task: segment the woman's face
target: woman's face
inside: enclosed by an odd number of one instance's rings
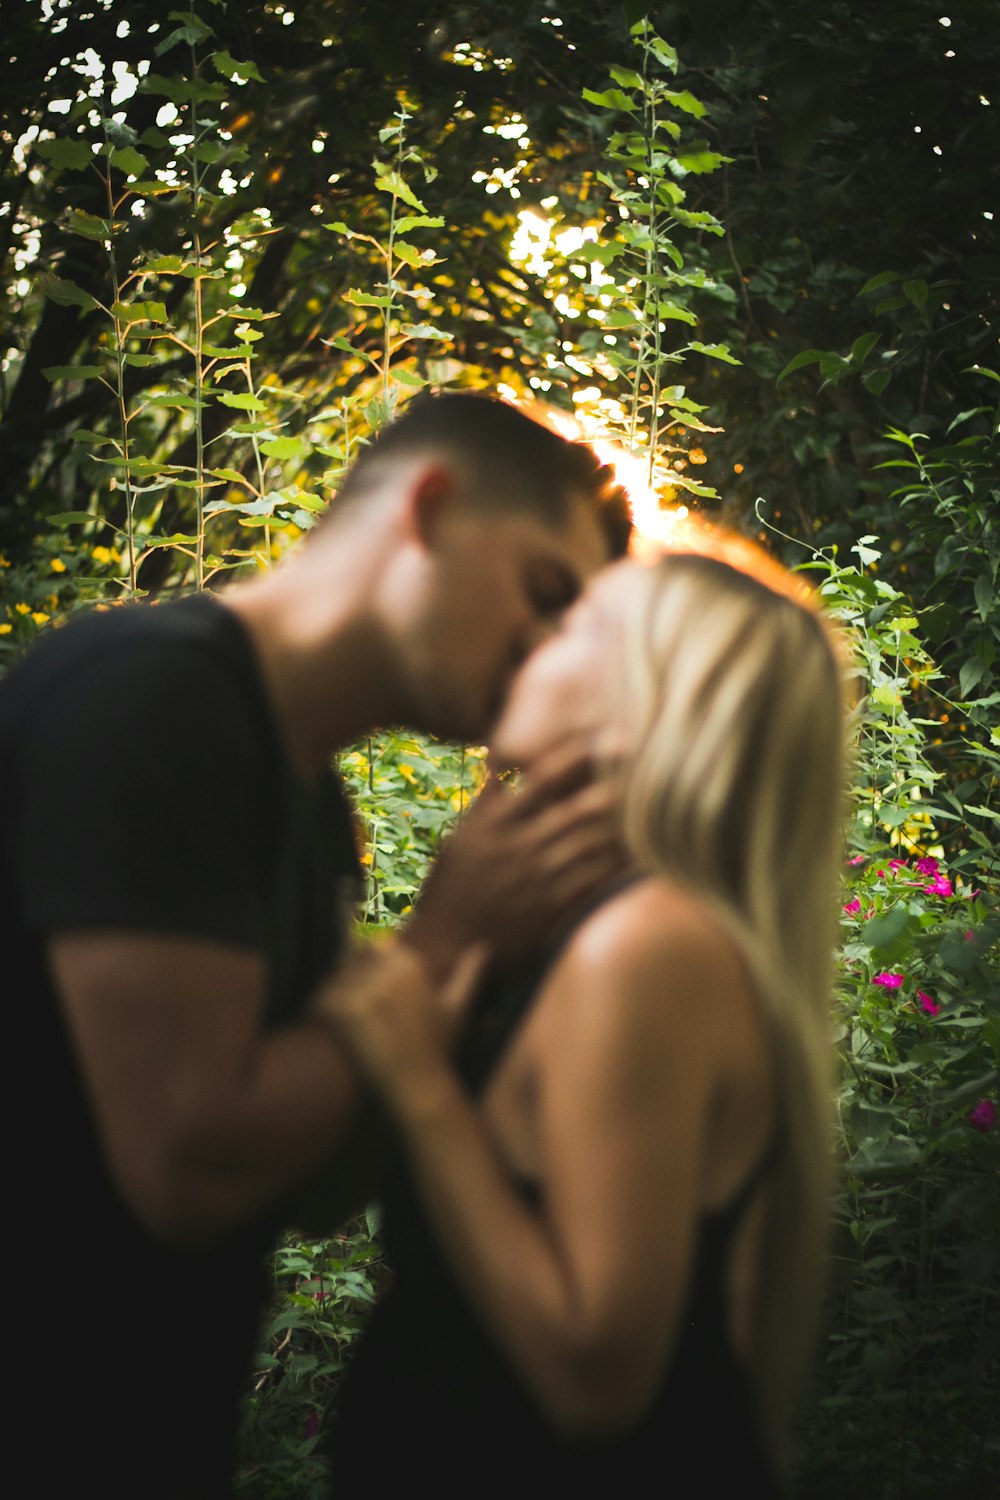
[[[574,738],[592,741],[597,754],[606,748],[614,732],[612,718],[615,690],[621,672],[619,605],[635,565],[624,561],[601,572],[562,618],[558,629],[529,656],[516,675],[491,739],[491,758],[498,769],[527,768],[540,755],[561,741]]]

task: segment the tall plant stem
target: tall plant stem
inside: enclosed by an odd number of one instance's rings
[[[385,250],[386,278],[385,288],[387,301],[383,313],[382,393],[384,406],[387,412],[390,392],[390,373],[392,350],[392,317],[395,309],[393,265],[399,195],[395,191],[391,194],[389,227]],[[401,177],[404,160],[405,122],[409,117],[405,108],[402,104],[398,113],[400,125],[397,145],[396,170]]]
[[[131,483],[129,463],[129,420],[125,390],[126,325],[118,312],[113,310],[115,349],[115,392],[121,435],[121,449],[125,503],[125,525],[130,595],[134,597],[137,592],[137,558],[135,540],[134,494]],[[105,148],[105,167],[104,178],[108,209],[108,254],[112,285],[112,310],[120,303],[122,288],[119,277],[116,248],[115,221],[116,208],[111,179],[110,141],[107,130],[107,118],[102,107]]]
[[[195,557],[197,589],[203,590],[205,579],[204,451],[203,407],[204,373],[203,359],[204,339],[203,278],[200,273],[202,248],[200,231],[201,173],[198,155],[199,125],[196,91],[192,90],[190,110],[191,143],[189,149],[191,181],[192,247],[196,273],[194,281],[195,325],[195,361],[194,380],[196,535]],[[196,45],[192,42],[190,47],[192,84],[198,80],[199,66]],[[188,8],[193,26],[195,18],[193,2]]]

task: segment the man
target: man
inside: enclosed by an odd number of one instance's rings
[[[309,1004],[343,956],[343,892],[355,869],[344,802],[328,766],[332,750],[388,723],[474,740],[484,738],[513,671],[591,573],[624,544],[619,495],[588,449],[568,443],[501,402],[453,394],[417,403],[361,455],[329,515],[283,568],[214,597],[92,616],[45,640],[0,691],[0,772],[8,803],[0,836],[0,905],[13,1039],[9,1076],[20,1084],[11,1192],[30,1282],[15,1302],[11,1348],[21,1368],[21,1401],[10,1427],[40,1495],[185,1500],[226,1494],[236,1415],[265,1288],[261,1260],[281,1223],[280,1201],[342,1142],[357,1103],[357,1085],[331,1031]],[[519,800],[494,795],[458,835],[404,941],[390,956],[395,984],[442,982],[465,944],[545,918],[608,868],[608,838],[586,789],[568,795],[559,774]]]

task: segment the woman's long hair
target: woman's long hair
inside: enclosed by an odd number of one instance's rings
[[[640,864],[697,890],[721,917],[749,964],[768,1024],[775,1066],[780,1150],[751,1349],[751,1364],[763,1428],[780,1447],[814,1339],[823,1286],[832,1181],[830,1004],[841,847],[845,733],[844,648],[803,584],[747,542],[707,535],[637,571],[624,619],[625,823],[627,842]]]

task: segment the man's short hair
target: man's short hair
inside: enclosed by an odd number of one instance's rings
[[[334,514],[380,483],[390,464],[423,452],[443,454],[456,463],[463,479],[468,501],[482,510],[526,512],[557,529],[568,522],[572,506],[582,502],[594,510],[605,536],[610,558],[625,553],[632,525],[627,498],[611,466],[603,463],[586,443],[567,439],[508,402],[482,393],[451,392],[415,397],[397,419],[382,429],[363,451],[345,477],[333,507]]]

